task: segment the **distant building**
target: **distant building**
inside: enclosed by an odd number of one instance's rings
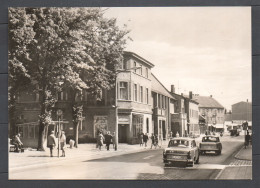
[[[216,100],[212,96],[200,96],[196,94],[194,95],[193,96],[194,100],[199,103],[199,109],[200,121],[200,125],[201,133],[203,133],[206,131],[204,130],[215,131],[219,131],[223,130],[224,126],[224,107]]]

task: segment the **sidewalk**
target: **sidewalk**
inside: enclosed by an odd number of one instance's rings
[[[252,146],[249,146],[246,148],[243,147],[235,156],[235,158],[241,160],[245,160],[252,161]]]
[[[110,145],[110,151],[106,151],[105,146],[103,146],[101,151],[96,148],[96,144],[79,144],[77,148],[70,149],[68,144],[66,147],[66,157],[58,157],[57,147],[53,150],[54,157],[50,157],[49,149],[47,147],[46,151],[36,151],[36,149],[26,149],[24,153],[19,153],[9,152],[9,170],[17,170],[26,168],[30,168],[34,166],[46,166],[55,163],[67,163],[70,161],[77,159],[89,160],[101,158],[105,157],[109,157],[138,152],[149,150],[152,143],[148,142],[147,147],[140,147],[140,145],[119,144],[117,151],[114,150],[112,145]],[[166,142],[161,145],[164,147]],[[61,156],[61,150],[60,153]]]
[[[251,180],[252,178],[252,166],[250,165],[240,165],[236,166],[228,166],[221,172],[217,178],[217,179],[221,180],[234,179],[240,179]],[[235,159],[238,161],[248,161],[248,163],[250,163],[249,161],[252,161],[252,146],[249,146],[246,148],[243,146],[235,156]]]

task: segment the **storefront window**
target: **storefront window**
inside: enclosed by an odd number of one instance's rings
[[[141,115],[133,115],[133,137],[137,137],[139,133],[143,133],[143,116]]]

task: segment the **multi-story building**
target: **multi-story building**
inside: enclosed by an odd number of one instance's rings
[[[154,65],[148,61],[134,53],[130,52],[124,52],[124,60],[121,65],[121,67],[117,72],[116,89],[104,90],[100,93],[99,100],[94,96],[84,91],[82,96],[76,96],[75,99],[83,104],[83,108],[82,119],[79,126],[79,135],[80,141],[94,142],[98,131],[105,131],[115,132],[116,122],[118,122],[118,134],[119,142],[124,142],[133,144],[138,142],[138,133],[148,133],[150,134],[154,132],[164,139],[168,133],[169,119],[170,115],[170,102],[173,98],[159,81],[151,73],[151,69]],[[40,113],[39,94],[31,92],[21,92],[17,104],[17,131],[22,132],[22,141],[26,146],[37,147],[39,127],[38,126],[38,116]],[[52,111],[52,117],[53,121],[48,127],[49,130],[56,130],[58,122],[57,111],[63,111],[60,119],[61,129],[65,131],[68,138],[71,138],[73,134],[72,111],[71,99],[72,95],[69,89],[65,89],[57,95],[57,101]],[[115,101],[115,96],[117,96],[117,104]]]
[[[178,132],[179,136],[184,136],[188,134],[187,116],[186,109],[184,109],[188,106],[185,106],[185,97],[182,95],[176,94],[174,85],[171,85],[171,95],[176,99],[174,102],[174,112],[175,113],[171,114],[171,129],[170,129],[174,137]]]
[[[251,129],[252,129],[252,103],[247,101],[248,102],[242,101],[237,103],[236,103],[232,105],[232,115],[231,113],[232,122],[238,124],[238,125],[242,125],[244,122],[248,122],[248,128]]]
[[[171,116],[174,112],[174,98],[158,79],[152,74],[151,73],[152,87],[153,108],[153,130],[154,134],[158,135],[159,140],[166,140],[168,137],[171,124]]]
[[[185,107],[187,115],[188,133],[188,134],[193,135],[198,135],[200,134],[199,119],[199,103],[194,100],[193,101],[193,97],[192,92],[189,92],[189,97],[185,97]]]
[[[194,100],[199,103],[199,115],[201,116],[200,119],[200,125],[201,133],[204,133],[205,129],[207,129],[210,131],[218,131],[223,130],[224,122],[224,107],[216,100],[212,97],[212,95],[208,97],[209,96],[200,96],[197,94],[196,94],[192,96]]]

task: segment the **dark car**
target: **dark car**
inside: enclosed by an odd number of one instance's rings
[[[204,154],[209,151],[213,151],[217,154],[220,155],[222,151],[222,145],[218,136],[217,136],[207,135],[209,136],[205,136],[202,138],[202,142],[200,144],[200,153],[203,154]]]
[[[185,164],[187,166],[193,166],[195,162],[196,164],[199,163],[199,149],[196,145],[195,139],[186,137],[180,137],[178,138],[174,138],[169,141],[168,147],[164,150],[163,155],[163,161],[165,164],[166,165],[173,165],[179,163]]]

